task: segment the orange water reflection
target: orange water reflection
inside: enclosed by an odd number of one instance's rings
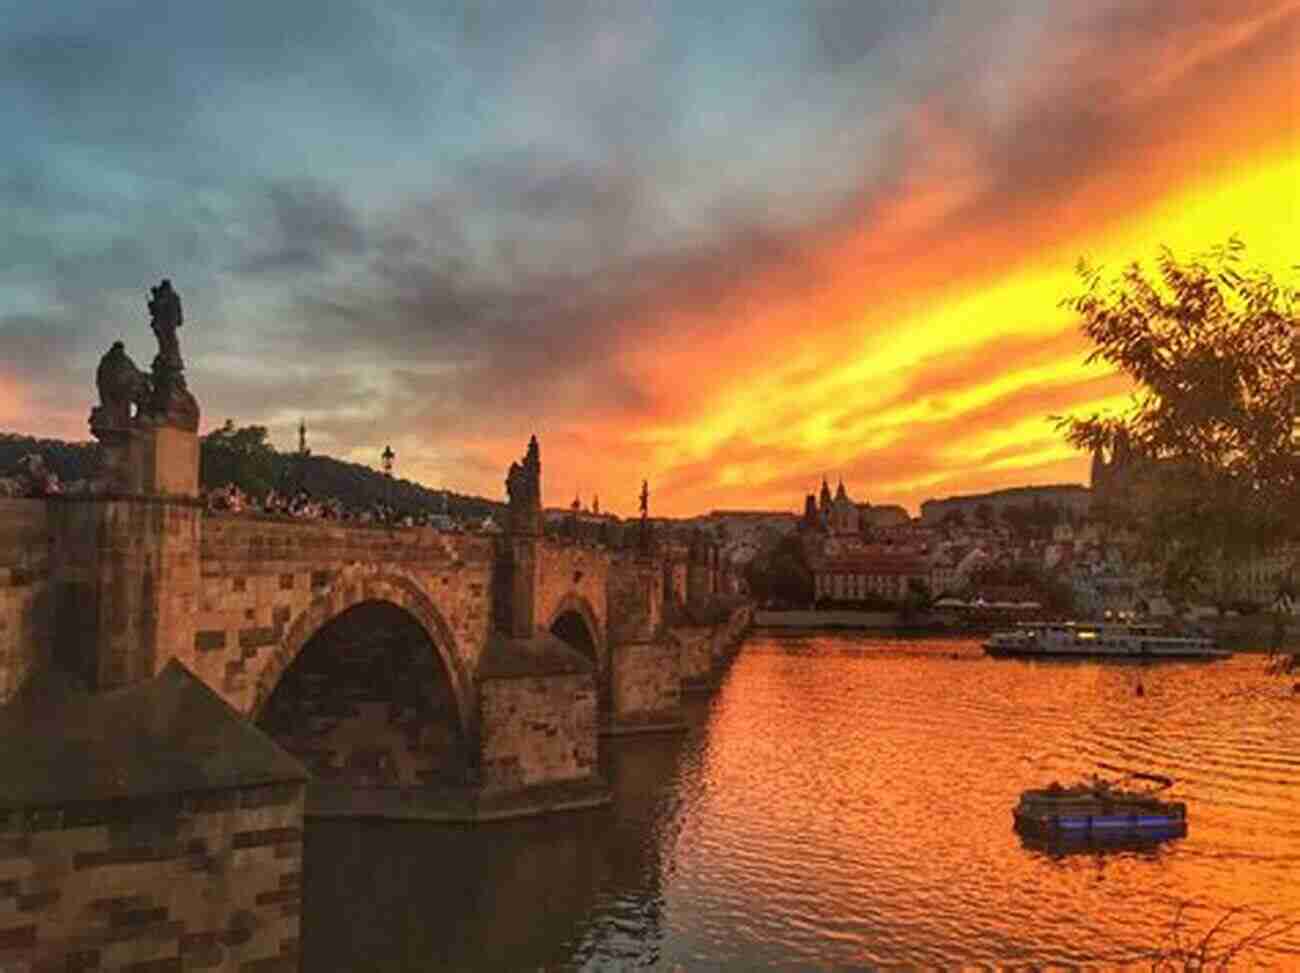
[[[616,796],[611,808],[469,829],[346,823],[312,824],[307,831],[303,941],[306,969],[438,970],[679,968],[701,970],[1003,967],[1007,965],[1114,967],[1167,940],[1178,901],[1191,901],[1184,924],[1201,932],[1234,906],[1300,918],[1300,699],[1254,655],[1220,663],[1135,666],[990,660],[974,642],[909,642],[827,637],[794,640],[750,639],[715,698],[692,701],[688,734],[609,740],[601,759]],[[1190,813],[1188,837],[1154,847],[1065,853],[1026,847],[1012,828],[1011,810],[1022,789],[1094,771],[1099,761],[1172,775]],[[1300,934],[1294,931],[1254,958],[1274,968],[1300,968]]]
[[[1300,807],[1300,704],[1255,656],[1217,665],[1181,664],[1145,667],[1003,662],[982,658],[972,646],[911,644],[820,638],[748,645],[714,709],[700,766],[704,794],[671,854],[679,863],[677,881],[667,888],[669,924],[697,958],[728,936],[727,952],[778,965],[806,961],[832,964],[1115,961],[1165,939],[1177,900],[1190,900],[1192,925],[1242,905],[1300,918],[1300,829],[1295,814]],[[1173,775],[1190,810],[1188,838],[1158,846],[1066,854],[1027,847],[1011,828],[1011,811],[1022,789],[1093,772],[1098,761]],[[1275,943],[1300,960],[1300,935]]]

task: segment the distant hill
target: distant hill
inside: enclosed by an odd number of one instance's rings
[[[425,512],[437,513],[442,511],[443,496],[446,495],[447,513],[457,520],[481,519],[491,514],[499,524],[504,522],[505,504],[480,497],[430,489],[419,483],[396,477],[391,480],[391,497],[389,480],[382,473],[364,465],[315,454],[300,458],[295,454],[276,453],[276,482],[292,487],[300,485],[315,497],[335,497],[349,507],[362,508],[384,500],[403,513]]]
[[[923,524],[930,525],[940,523],[949,513],[960,513],[968,519],[977,513],[978,508],[985,505],[995,514],[1000,515],[1005,508],[1038,505],[1044,505],[1079,516],[1086,515],[1091,504],[1092,490],[1080,484],[1058,484],[1006,488],[983,493],[926,500],[919,506]]]
[[[363,465],[312,453],[303,458],[294,453],[281,453],[266,445],[258,449],[259,457],[265,461],[265,481],[282,489],[295,489],[300,485],[318,498],[337,498],[349,507],[361,509],[386,500],[403,513],[442,512],[445,493],[447,512],[457,520],[481,519],[491,514],[502,523],[506,504],[475,496],[437,490],[397,477],[390,482],[382,473]],[[65,484],[90,478],[99,464],[100,446],[95,442],[69,442],[0,432],[0,476],[11,470],[26,454],[42,455],[47,465]],[[261,482],[244,482],[237,466],[214,457],[209,437],[203,437],[202,487],[207,490],[233,481],[252,494],[260,493]]]

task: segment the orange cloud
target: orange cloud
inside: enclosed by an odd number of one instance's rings
[[[1155,67],[1134,62],[1132,45],[1119,45],[1111,60],[1094,47],[1090,71],[1127,95],[1095,109],[1117,116],[1094,126],[1099,142],[1077,147],[1091,167],[1059,185],[1040,172],[1042,193],[998,183],[975,133],[927,103],[910,117],[907,131],[924,163],[895,186],[896,195],[871,203],[798,241],[798,272],[741,282],[714,319],[696,306],[657,308],[658,339],[649,346],[624,349],[623,365],[654,391],[658,409],[630,427],[593,428],[592,437],[605,443],[593,484],[640,470],[663,487],[657,512],[683,515],[717,506],[799,507],[801,492],[826,470],[857,478],[856,490],[880,502],[916,503],[932,494],[1051,480],[1085,481],[1088,458],[1073,453],[1045,419],[1051,413],[1125,407],[1125,381],[1083,361],[1089,348],[1058,300],[1076,288],[1071,266],[1084,253],[1113,267],[1135,258],[1150,259],[1160,243],[1189,254],[1240,233],[1254,259],[1280,270],[1292,263],[1300,153],[1296,112],[1280,110],[1296,93],[1295,62],[1300,19],[1293,4],[1255,5],[1220,34],[1180,35],[1181,48],[1166,50]],[[554,464],[593,464],[590,455],[551,452]],[[1070,171],[1068,143],[1042,159]],[[1095,92],[1074,92],[1068,118]]]

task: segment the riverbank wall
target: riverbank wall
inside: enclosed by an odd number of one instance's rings
[[[1220,647],[1237,652],[1273,652],[1300,653],[1300,617],[1283,618],[1279,629],[1277,619],[1270,613],[1261,613],[1256,615],[1219,618],[1198,623],[1216,640]]]
[[[821,630],[830,629],[891,631],[914,626],[914,621],[905,626],[899,612],[876,612],[845,610],[822,610],[765,611],[761,610],[754,612],[753,625],[760,628]]]

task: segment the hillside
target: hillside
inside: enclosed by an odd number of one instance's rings
[[[379,470],[327,456],[277,452],[256,435],[248,439],[246,451],[227,449],[219,433],[202,439],[201,486],[207,490],[233,481],[250,494],[259,495],[270,485],[282,490],[303,487],[316,497],[336,497],[348,507],[361,509],[386,500],[403,513],[441,513],[445,492],[447,513],[457,520],[480,519],[490,514],[501,521],[506,505],[485,498],[435,490],[402,478],[387,479]],[[69,442],[0,432],[0,476],[12,469],[22,457],[36,452],[65,484],[89,478],[99,462],[99,445],[95,442]]]

